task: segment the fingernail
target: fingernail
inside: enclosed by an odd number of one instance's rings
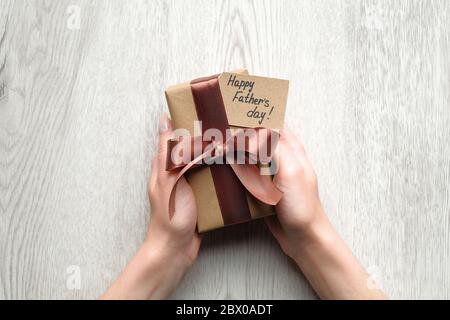
[[[159,129],[160,133],[166,132],[171,126],[170,119],[168,117],[166,113],[163,113],[160,119],[160,124]]]

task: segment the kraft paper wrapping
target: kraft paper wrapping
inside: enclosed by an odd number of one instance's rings
[[[203,166],[189,171],[186,176],[188,182],[192,188],[196,201],[198,213],[198,219],[197,224],[199,233],[219,228],[225,226],[222,216],[211,172],[209,166]],[[190,134],[194,136],[194,122],[198,120],[192,92],[190,82],[187,82],[169,87],[165,92],[167,102],[174,129],[183,128],[189,130]],[[251,195],[247,193],[247,199],[252,219],[260,218],[274,213],[274,208],[258,201]],[[243,69],[232,72],[236,73],[248,74],[247,70]]]

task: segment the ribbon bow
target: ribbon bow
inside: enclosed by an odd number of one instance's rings
[[[187,172],[191,169],[203,165],[230,165],[239,180],[249,193],[262,202],[271,205],[276,205],[282,197],[282,192],[274,185],[270,176],[265,176],[261,174],[257,163],[268,164],[272,158],[272,152],[275,148],[278,140],[278,133],[274,131],[264,128],[256,128],[251,130],[239,129],[224,142],[211,139],[206,141],[201,136],[193,137],[184,137],[168,140],[168,145],[166,159],[166,170],[171,171],[180,170],[172,187],[169,199],[169,216],[171,219],[175,211],[174,204],[174,194],[176,185],[179,179]],[[183,160],[176,163],[173,161],[174,152],[182,156]],[[202,153],[196,157],[194,151],[197,146],[201,146]],[[262,151],[266,151],[263,159],[261,156]],[[225,163],[221,162],[225,159]]]

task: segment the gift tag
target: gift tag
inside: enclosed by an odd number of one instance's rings
[[[282,129],[283,125],[288,92],[289,81],[287,80],[224,72],[219,77],[219,84],[228,119],[230,125],[242,127],[263,127],[271,129]]]

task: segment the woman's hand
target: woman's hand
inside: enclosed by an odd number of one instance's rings
[[[146,240],[123,272],[111,287],[101,298],[106,299],[160,299],[168,297],[174,290],[184,274],[196,259],[201,241],[200,237],[196,230],[197,213],[194,195],[189,185],[183,177],[178,181],[175,193],[175,211],[173,217],[169,218],[168,206],[171,189],[176,179],[176,174],[165,171],[167,140],[171,138],[172,130],[171,122],[167,116],[163,115],[160,122],[160,137],[158,153],[153,160],[149,188],[149,195],[151,207],[150,223]]]
[[[164,114],[160,124],[160,134],[159,151],[152,163],[152,172],[149,184],[149,195],[151,207],[151,215],[148,233],[146,241],[148,245],[154,248],[159,248],[171,254],[171,256],[178,259],[180,263],[190,266],[196,259],[200,244],[200,237],[196,230],[197,216],[196,202],[191,188],[183,176],[180,178],[177,184],[174,196],[175,202],[175,211],[172,218],[169,218],[168,205],[171,190],[176,180],[177,173],[165,171],[167,146],[167,141],[171,138],[172,132],[171,120]]]
[[[283,197],[276,207],[277,215],[266,218],[267,224],[285,253],[295,261],[320,297],[328,299],[375,299],[386,298],[381,290],[375,288],[369,276],[362,267],[331,224],[324,212],[319,197],[316,175],[308,159],[301,143],[287,127],[282,133],[277,149],[277,158],[279,165],[279,169],[273,181],[283,193]]]
[[[326,218],[323,211],[319,197],[317,179],[314,171],[308,159],[302,143],[297,138],[286,126],[281,135],[276,151],[276,156],[279,166],[278,171],[273,180],[275,185],[283,192],[283,196],[276,208],[277,216],[271,216],[266,219],[267,224],[284,251],[289,257],[294,257],[299,244],[309,235],[313,225]]]

